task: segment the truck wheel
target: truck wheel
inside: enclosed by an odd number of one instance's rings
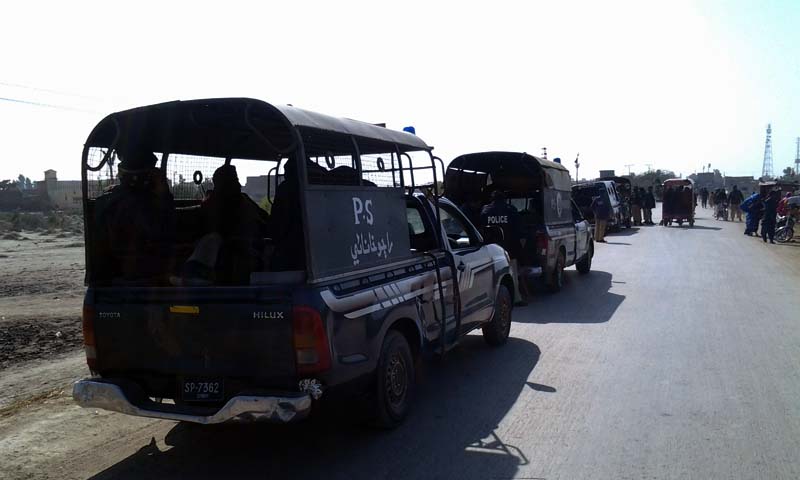
[[[498,290],[495,305],[495,310],[490,322],[486,323],[482,328],[483,337],[487,344],[494,346],[499,346],[505,344],[509,335],[511,326],[512,304],[511,296],[508,290],[505,286],[501,285]]]
[[[413,395],[415,383],[414,363],[410,348],[406,339],[402,334],[394,330],[390,330],[384,339],[377,369],[376,394],[374,398],[376,416],[375,421],[378,426],[384,428],[394,428],[402,422],[408,413]]]
[[[563,286],[563,279],[565,264],[565,256],[563,252],[560,252],[557,259],[556,265],[550,276],[548,284],[548,290],[553,293],[555,293],[561,290]]]
[[[593,245],[590,244],[589,248],[586,254],[583,259],[576,264],[577,271],[581,274],[587,274],[590,272],[591,268],[593,252]]]

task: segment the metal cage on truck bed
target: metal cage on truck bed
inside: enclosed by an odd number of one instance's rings
[[[276,194],[290,178],[297,181],[297,204],[279,206],[292,212],[302,227],[302,238],[292,239],[303,244],[302,268],[289,268],[288,271],[303,271],[310,283],[335,279],[346,272],[369,270],[410,256],[404,194],[423,185],[431,185],[435,199],[445,166],[424,141],[413,134],[359,121],[329,116],[290,106],[277,106],[258,100],[243,98],[228,98],[170,102],[113,113],[102,120],[89,135],[82,154],[83,197],[86,227],[87,263],[87,283],[93,283],[92,271],[100,259],[91,254],[95,231],[92,219],[96,199],[119,182],[118,152],[133,148],[145,149],[156,154],[159,168],[179,209],[198,205],[212,186],[211,179],[214,170],[222,165],[247,166],[255,184],[262,184],[263,206],[276,210]],[[286,272],[253,272],[251,283],[275,281],[271,274],[287,276]]]

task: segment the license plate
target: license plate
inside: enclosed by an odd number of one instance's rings
[[[218,401],[223,399],[223,389],[224,385],[222,379],[198,378],[186,378],[181,383],[182,399],[186,401]]]

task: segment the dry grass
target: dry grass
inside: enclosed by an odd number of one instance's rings
[[[0,408],[0,418],[11,416],[23,409],[42,402],[60,397],[65,394],[65,387],[59,387],[32,396],[21,399],[17,399],[8,405]]]

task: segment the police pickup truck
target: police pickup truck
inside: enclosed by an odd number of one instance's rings
[[[580,274],[590,273],[594,249],[590,226],[570,197],[571,180],[568,170],[559,163],[549,161],[521,152],[494,152],[472,153],[459,156],[448,165],[446,176],[447,195],[454,201],[468,204],[472,202],[487,203],[500,191],[504,200],[518,214],[517,244],[508,247],[512,260],[518,267],[518,276],[523,284],[529,286],[531,290],[539,287],[541,283],[552,292],[559,291],[563,285],[565,268],[574,264]]]
[[[82,158],[87,267],[83,328],[87,363],[94,376],[75,383],[72,395],[79,405],[147,417],[210,424],[236,420],[286,422],[303,419],[323,401],[367,397],[370,417],[379,425],[391,427],[401,423],[409,410],[415,387],[415,364],[427,352],[443,354],[469,332],[479,328],[490,345],[503,345],[509,336],[514,289],[506,251],[492,242],[499,234],[488,228],[486,240],[454,204],[436,193],[438,159],[418,136],[377,126],[249,99],[216,99],[165,103],[112,114],[99,123],[87,139]],[[237,188],[237,173],[255,166],[267,175],[249,177],[244,190],[261,184],[268,217]],[[423,194],[414,186],[426,177],[435,191]]]

